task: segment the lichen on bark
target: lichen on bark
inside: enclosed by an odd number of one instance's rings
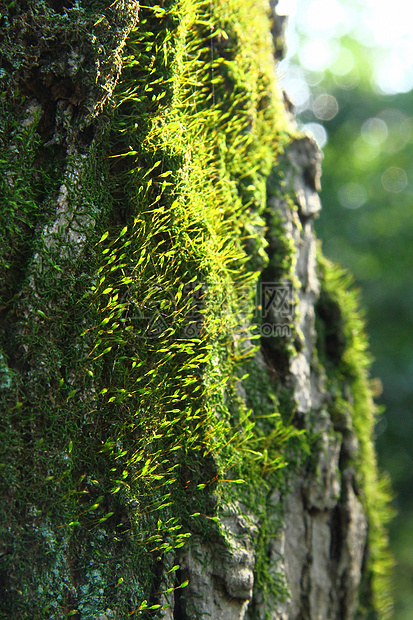
[[[374,410],[368,380],[363,328],[344,277],[320,256],[311,224],[319,209],[320,154],[310,138],[297,133],[276,84],[271,31],[279,34],[272,3],[189,0],[65,2],[23,0],[4,7],[1,18],[1,209],[0,362],[2,505],[0,515],[1,617],[38,618],[206,618],[320,618],[385,617],[389,607],[380,573],[387,561],[384,529],[386,496],[378,480],[371,438]]]

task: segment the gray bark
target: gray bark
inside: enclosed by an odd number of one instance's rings
[[[310,469],[308,465],[291,478],[287,493],[273,492],[271,503],[282,506],[282,523],[277,537],[269,541],[267,553],[270,559],[270,572],[284,578],[289,592],[284,603],[271,597],[263,602],[259,592],[254,594],[254,542],[260,525],[255,513],[245,513],[241,505],[232,506],[227,515],[221,519],[229,545],[224,556],[222,548],[213,543],[200,543],[180,559],[185,577],[189,580],[188,589],[183,593],[186,617],[214,618],[218,620],[243,620],[247,618],[265,618],[277,620],[354,619],[356,615],[367,537],[367,517],[359,499],[354,469],[348,460],[357,452],[358,441],[349,415],[338,429],[325,410],[329,395],[326,389],[324,371],[317,362],[315,322],[315,304],[319,295],[319,284],[316,271],[316,242],[311,218],[319,212],[321,206],[316,190],[319,183],[321,156],[315,143],[307,136],[294,141],[286,153],[286,183],[293,193],[298,211],[292,210],[286,201],[269,194],[268,208],[281,216],[288,236],[294,242],[296,263],[295,272],[299,281],[298,326],[302,336],[302,351],[290,359],[283,381],[292,394],[297,407],[296,420],[299,425],[319,435],[320,439]],[[254,361],[261,372],[271,372],[273,361],[259,352]],[[279,241],[269,230],[269,244],[276,246]]]
[[[252,341],[245,337],[243,356],[251,358],[221,379],[221,386],[203,406],[217,409],[217,427],[232,440],[244,431],[240,415],[249,409],[257,430],[246,451],[241,441],[238,463],[220,447],[205,454],[190,441],[196,436],[198,417],[180,419],[181,444],[169,430],[170,417],[184,415],[186,404],[200,400],[191,382],[162,400],[166,379],[153,380],[159,366],[177,382],[188,359],[202,394],[207,394],[214,374],[197,360],[206,352],[194,340],[169,367],[164,360],[185,337],[159,346],[149,339],[145,350],[127,295],[118,315],[109,316],[103,297],[114,292],[91,295],[103,273],[110,279],[110,248],[125,238],[122,278],[136,279],[136,290],[151,283],[139,278],[136,248],[147,251],[155,272],[166,262],[185,258],[187,271],[206,269],[195,243],[216,243],[201,215],[180,230],[183,217],[160,222],[148,248],[139,236],[151,228],[139,210],[144,178],[153,178],[152,187],[162,187],[162,209],[170,208],[171,200],[148,139],[132,145],[114,106],[117,85],[125,70],[124,48],[135,27],[143,29],[134,63],[150,78],[152,67],[166,93],[166,78],[176,50],[168,41],[149,45],[152,24],[159,26],[173,3],[142,3],[143,23],[137,1],[82,3],[26,1],[2,7],[2,105],[1,170],[3,187],[1,276],[0,389],[2,412],[1,464],[3,472],[0,553],[3,596],[0,618],[77,618],[84,620],[135,617],[183,620],[210,618],[217,620],[344,620],[376,614],[371,591],[368,530],[372,527],[364,499],[366,480],[357,470],[361,449],[351,414],[355,399],[346,375],[334,385],[318,349],[324,346],[334,363],[342,358],[345,345],[339,305],[327,300],[338,317],[326,317],[317,307],[321,298],[313,217],[318,216],[321,155],[311,137],[298,135],[289,110],[277,109],[292,137],[267,179],[266,199],[258,207],[246,199],[242,214],[249,221],[242,246],[264,283],[275,284],[292,295],[280,317],[273,303],[266,308],[266,333],[252,358]],[[144,83],[129,98],[143,114],[128,120],[140,132],[154,119],[158,100],[151,100]],[[174,165],[173,185],[177,196],[192,164],[189,150],[178,164],[173,139],[160,158]],[[213,53],[230,57],[232,42],[224,30],[209,40],[212,30],[201,21],[196,26]],[[274,442],[257,449],[271,433],[296,437],[283,454],[281,470],[269,454]],[[225,485],[260,449],[258,473],[231,492]],[[221,364],[241,349],[239,333],[222,344],[218,336],[210,345]],[[224,264],[226,244],[238,244],[242,226],[230,219],[218,253]],[[174,45],[180,36],[176,15],[167,23]],[[267,421],[278,406],[283,412],[280,430]],[[244,169],[231,176],[231,191],[244,183]],[[271,25],[279,55],[281,26],[275,18]],[[194,235],[189,258],[184,240],[201,227],[203,237]],[[251,316],[238,317],[244,331],[251,335]],[[162,318],[169,300],[161,299],[156,308]],[[106,256],[97,242],[108,231]],[[126,396],[128,381],[145,379]],[[146,308],[150,298],[144,294],[134,305]],[[316,314],[331,338],[324,342]],[[183,249],[172,244],[178,228]],[[150,485],[144,476],[152,466],[155,473]],[[241,131],[253,134],[251,117]],[[131,329],[119,335],[118,319]],[[182,290],[175,289],[171,300],[181,299]],[[136,164],[128,168],[125,149]],[[182,547],[181,533],[192,536]],[[169,91],[172,113],[176,94]],[[162,294],[162,282],[150,292]],[[140,215],[138,232],[131,222]],[[155,417],[162,404],[166,416]],[[219,73],[212,62],[211,79]],[[190,77],[199,88],[199,74]],[[192,513],[201,514],[202,528]],[[370,466],[376,473],[373,451]],[[268,303],[263,296],[256,308]],[[246,372],[251,378],[237,381]]]

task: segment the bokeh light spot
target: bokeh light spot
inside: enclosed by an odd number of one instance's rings
[[[304,132],[310,133],[316,142],[321,150],[326,144],[328,140],[328,135],[324,127],[317,123],[306,123],[302,128]]]
[[[382,119],[373,117],[364,122],[361,128],[361,134],[363,138],[366,142],[372,146],[380,146],[386,139],[388,135],[388,131],[386,123]]]
[[[298,14],[298,23],[300,28],[305,32],[309,32],[330,39],[332,34],[338,33],[343,36],[348,30],[350,25],[347,13],[341,3],[336,0],[312,0],[301,14]]]
[[[313,111],[316,117],[321,120],[327,121],[331,120],[335,117],[339,110],[337,99],[331,95],[326,94],[322,94],[317,97],[313,103]]]
[[[381,177],[381,181],[383,186],[386,191],[394,193],[398,193],[404,190],[407,185],[408,181],[406,173],[402,168],[392,166],[392,167],[387,168]]]
[[[388,95],[394,95],[398,93],[405,93],[409,91],[413,88],[413,73],[410,66],[406,67],[404,62],[400,58],[396,51],[391,52],[385,59],[377,63],[375,73],[375,85],[380,93]]]
[[[346,208],[351,209],[356,209],[362,206],[367,200],[367,192],[365,187],[360,183],[351,182],[345,184],[339,188],[338,193],[338,198],[341,205]]]
[[[329,41],[322,39],[315,38],[306,41],[301,47],[298,54],[301,64],[309,71],[321,72],[328,68],[338,54],[339,47],[336,41]]]

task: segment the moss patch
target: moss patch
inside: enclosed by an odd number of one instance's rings
[[[329,411],[336,429],[341,432],[345,426],[346,415],[350,414],[359,443],[359,449],[354,461],[357,472],[360,497],[369,519],[368,546],[365,560],[367,564],[364,581],[361,586],[359,615],[364,618],[373,604],[379,618],[390,618],[392,609],[391,592],[391,578],[393,561],[388,550],[388,535],[386,527],[392,516],[389,504],[391,496],[388,478],[377,473],[376,459],[372,439],[377,408],[373,401],[369,375],[370,359],[364,321],[362,317],[358,291],[354,289],[352,278],[342,269],[320,256],[319,261],[319,274],[321,285],[321,294],[317,305],[318,349],[320,358],[327,372],[328,389],[332,395]]]
[[[0,514],[2,578],[6,593],[0,604],[0,617],[44,618],[151,617],[164,605],[162,596],[182,587],[175,558],[190,535],[226,539],[218,524],[219,502],[241,501],[257,508],[263,524],[256,569],[256,587],[283,595],[284,583],[269,579],[264,549],[278,526],[268,499],[273,488],[286,488],[282,468],[307,458],[307,439],[292,424],[291,403],[277,378],[257,373],[250,361],[257,349],[256,289],[264,267],[271,278],[291,276],[292,252],[280,223],[266,219],[267,178],[289,137],[280,94],[275,86],[269,19],[264,7],[253,2],[187,0],[140,3],[138,23],[135,1],[114,3],[12,2],[2,17],[3,68],[0,77],[10,103],[2,104],[7,139],[1,143],[0,169],[5,199],[0,265],[4,279],[0,309],[5,319],[0,334],[0,398],[4,413],[0,441],[3,502]],[[267,249],[264,233],[267,226],[277,227],[278,253]],[[347,354],[348,376],[359,362]],[[249,396],[239,396],[242,383]],[[60,53],[50,59],[51,46]],[[360,436],[368,432],[360,422]],[[372,457],[367,439],[366,456]]]

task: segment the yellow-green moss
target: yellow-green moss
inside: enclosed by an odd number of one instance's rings
[[[350,410],[351,418],[359,444],[358,454],[355,462],[361,497],[369,522],[368,539],[367,570],[361,587],[359,615],[364,619],[371,611],[371,601],[368,597],[373,596],[373,606],[379,618],[390,618],[392,613],[391,580],[393,561],[389,551],[387,525],[392,517],[390,506],[391,493],[387,477],[378,473],[373,441],[377,407],[373,400],[369,374],[371,359],[369,354],[365,325],[360,308],[359,292],[354,287],[352,277],[338,266],[330,262],[319,253],[319,274],[321,285],[321,292],[317,307],[318,323],[318,348],[320,358],[327,372],[328,382],[327,388],[333,397],[329,407],[333,422],[340,423],[341,409]]]
[[[89,223],[84,245],[74,256],[58,240],[53,248],[45,247],[43,232],[55,219],[54,207],[67,163],[59,146],[47,146],[37,117],[29,127],[21,123],[29,95],[18,92],[23,64],[14,67],[16,82],[8,82],[12,103],[3,112],[20,148],[11,152],[7,143],[1,145],[0,173],[6,188],[3,212],[10,224],[0,233],[7,239],[2,247],[5,283],[0,307],[5,319],[0,342],[0,386],[4,425],[0,439],[2,484],[5,498],[0,516],[3,546],[2,569],[7,589],[0,616],[47,619],[81,615],[82,620],[91,620],[102,613],[150,618],[157,609],[162,579],[168,574],[168,588],[181,587],[173,562],[174,554],[192,534],[222,536],[216,523],[217,499],[238,498],[236,481],[245,480],[241,496],[259,509],[264,526],[257,562],[257,585],[264,590],[269,588],[264,549],[270,530],[268,490],[285,484],[281,467],[306,457],[309,443],[290,423],[286,395],[251,370],[247,404],[237,396],[237,385],[255,351],[254,304],[258,279],[268,260],[265,250],[266,181],[279,153],[289,140],[281,96],[275,84],[269,21],[264,5],[250,0],[140,2],[139,22],[126,41],[122,73],[111,100],[93,122],[93,142],[86,131],[84,161],[79,173],[82,184],[67,187],[69,198]],[[93,34],[109,10],[121,12],[122,3],[98,2],[58,13],[43,1],[33,12],[33,23],[56,18],[50,27],[70,48],[75,33],[63,30],[77,24],[76,33],[91,29],[91,59],[94,52]],[[354,406],[366,457],[372,457],[363,408],[368,399],[363,357]],[[291,275],[291,246],[284,238],[276,276]],[[104,73],[97,75],[93,63],[82,68],[84,78],[105,92]],[[13,2],[7,17],[7,54],[12,58],[12,21],[16,16]],[[264,392],[263,419],[252,419],[251,409]],[[357,373],[360,361],[349,354],[346,363]],[[282,597],[285,584],[275,582],[275,589]],[[8,183],[9,168],[18,180]],[[373,516],[374,499],[366,502]],[[20,97],[18,112],[11,109]]]

